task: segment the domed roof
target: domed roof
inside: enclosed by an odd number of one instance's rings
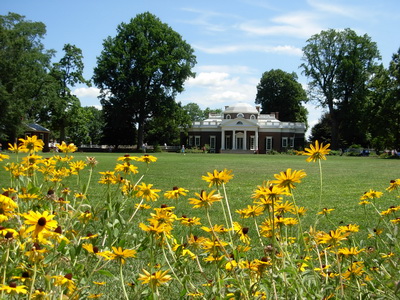
[[[257,114],[259,113],[257,109],[253,106],[247,103],[237,103],[237,104],[230,106],[226,107],[224,113],[250,113]]]

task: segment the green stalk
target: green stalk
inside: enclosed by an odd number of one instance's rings
[[[120,277],[122,288],[124,293],[125,299],[129,300],[129,298],[126,291],[124,279],[123,274],[123,266],[122,268],[123,264],[121,259],[120,264]]]

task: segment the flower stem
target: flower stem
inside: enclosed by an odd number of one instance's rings
[[[128,300],[129,300],[129,298],[126,291],[124,279],[123,274],[123,264],[121,260],[120,265],[120,277],[121,283],[125,298]]]

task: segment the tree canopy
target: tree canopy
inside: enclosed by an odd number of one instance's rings
[[[182,92],[185,80],[195,75],[191,70],[196,62],[194,51],[189,44],[184,41],[181,36],[166,24],[161,22],[158,18],[150,13],[146,12],[138,15],[128,23],[123,23],[118,26],[116,36],[106,38],[103,43],[104,48],[98,58],[93,78],[95,85],[101,89],[101,102],[105,111],[106,129],[105,134],[111,133],[115,130],[123,130],[125,134],[129,134],[130,144],[135,144],[135,126],[137,129],[137,145],[143,144],[144,128],[147,120],[165,116],[168,111],[176,105],[175,100],[176,94]],[[128,141],[114,141],[114,144],[123,143]]]
[[[29,121],[37,116],[43,100],[43,96],[48,80],[48,72],[54,52],[53,50],[45,50],[42,41],[47,29],[44,24],[40,22],[34,22],[26,20],[23,16],[14,13],[10,13],[5,16],[0,16],[0,124],[0,139],[14,141],[22,131],[23,127],[23,123]]]
[[[323,107],[327,107],[330,115],[331,123],[331,147],[336,150],[342,144],[358,142],[366,137],[362,134],[365,128],[365,123],[366,99],[368,94],[367,85],[377,65],[376,61],[380,58],[376,44],[372,41],[368,35],[358,36],[351,28],[340,31],[331,29],[322,32],[311,37],[303,49],[303,72],[309,79],[309,90],[310,98],[318,103]]]
[[[255,101],[256,104],[261,104],[261,109],[262,113],[266,113],[279,112],[279,120],[283,121],[300,122],[307,123],[307,116],[308,112],[302,103],[307,101],[307,96],[301,84],[297,82],[298,76],[294,73],[288,73],[278,69],[276,70],[271,70],[263,73],[260,82],[257,86],[257,93]]]

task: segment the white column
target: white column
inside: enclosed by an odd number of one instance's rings
[[[255,149],[258,150],[259,150],[258,147],[258,137],[259,139],[258,134],[258,128],[256,128],[255,131]]]
[[[232,130],[232,150],[236,150],[236,134],[235,130]]]
[[[225,150],[225,130],[222,129],[221,140],[221,150]]]
[[[244,130],[244,134],[243,145],[243,150],[247,150],[247,132],[248,131]]]

